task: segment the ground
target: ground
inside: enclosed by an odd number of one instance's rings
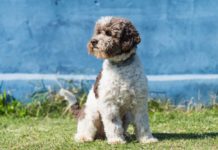
[[[0,150],[9,149],[50,149],[58,149],[65,150],[63,149],[77,150],[77,149],[81,150],[85,149],[89,150],[116,149],[137,149],[135,150],[144,149],[199,149],[206,150],[204,149],[212,150],[218,149],[218,108],[213,109],[205,109],[198,111],[185,112],[176,110],[150,113],[150,117],[151,127],[154,134],[159,140],[159,143],[147,144],[143,145],[138,143],[133,135],[128,139],[128,143],[123,145],[108,145],[105,141],[101,140],[97,140],[93,142],[83,144],[79,144],[74,142],[72,137],[76,130],[76,121],[69,117],[61,117],[51,118],[47,117],[41,118],[40,117],[36,118],[31,117],[17,118],[10,116],[0,116]],[[130,126],[129,132],[132,133],[132,129]]]

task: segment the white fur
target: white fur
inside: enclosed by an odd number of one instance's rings
[[[104,60],[102,72],[102,76],[99,82],[98,89],[98,98],[96,98],[93,86],[88,95],[87,101],[85,105],[85,117],[78,122],[77,132],[75,136],[75,140],[79,142],[89,141],[93,141],[96,133],[98,129],[97,128],[95,123],[102,119],[103,124],[108,143],[114,144],[115,143],[125,143],[124,135],[130,122],[133,123],[136,129],[135,130],[137,139],[142,143],[148,143],[157,141],[157,139],[152,136],[149,126],[148,112],[147,107],[147,80],[144,74],[142,65],[137,55],[132,56],[136,52],[136,48],[134,48],[128,53],[126,53]],[[107,24],[111,21],[112,17],[103,17],[96,22],[103,26]],[[126,119],[122,123],[122,119],[125,115]],[[129,61],[125,64],[125,60]]]
[[[110,22],[113,17],[111,16],[105,16],[107,17],[102,17],[95,23],[100,24],[103,26],[109,23],[110,23]]]
[[[129,113],[133,116],[131,122],[135,123],[136,129],[136,135],[138,140],[143,143],[155,142],[158,140],[153,137],[150,131],[148,119],[147,106],[147,80],[143,73],[143,69],[139,60],[138,56],[136,54],[132,63],[126,66],[119,67],[112,64],[109,60],[105,60],[103,64],[103,68],[102,77],[99,83],[99,98],[95,98],[93,87],[90,91],[86,104],[85,114],[86,114],[85,118],[78,123],[78,129],[75,138],[78,141],[93,141],[94,137],[97,130],[94,124],[96,118],[98,120],[98,112],[101,115],[104,126],[105,132],[107,137],[108,143],[125,143],[124,135],[124,130],[122,126],[122,122],[120,117],[127,113]],[[116,118],[114,122],[112,120]]]

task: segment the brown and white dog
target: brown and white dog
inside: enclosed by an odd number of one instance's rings
[[[129,20],[121,18],[107,16],[109,17],[103,17],[98,20],[96,24],[94,34],[88,45],[88,52],[98,58],[104,59],[102,70],[98,76],[94,85],[90,91],[82,113],[79,117],[78,122],[77,132],[74,139],[79,142],[93,141],[96,137],[105,135],[109,144],[125,143],[124,135],[126,132],[128,126],[131,122],[135,127],[135,131],[138,142],[145,143],[155,142],[158,140],[152,136],[149,126],[149,122],[147,108],[147,80],[145,76],[139,59],[136,53],[137,44],[140,44],[140,37],[137,31],[133,25]]]

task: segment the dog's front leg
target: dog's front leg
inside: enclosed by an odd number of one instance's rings
[[[115,106],[109,105],[111,106],[108,106],[102,107],[100,114],[101,113],[104,129],[106,134],[107,140],[109,144],[121,144],[125,143],[125,139],[124,139],[122,123],[119,112],[119,109]]]
[[[153,136],[150,130],[149,123],[148,112],[147,105],[147,101],[146,103],[139,105],[138,104],[137,110],[136,108],[134,115],[135,113],[134,119],[135,117],[134,121],[135,119],[136,134],[137,140],[141,143],[150,143],[159,141],[155,138]],[[143,99],[140,101],[144,101],[147,99]]]

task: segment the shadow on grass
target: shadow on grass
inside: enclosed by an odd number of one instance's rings
[[[183,140],[188,139],[197,139],[212,138],[218,137],[218,132],[212,132],[208,133],[154,133],[152,134],[160,140],[168,140],[172,139],[176,140],[185,139]]]
[[[209,133],[198,133],[200,134],[196,133],[153,133],[153,136],[157,138],[159,141],[168,140],[180,140],[182,139],[184,140],[197,139],[195,140],[199,139],[210,138],[214,138],[218,137],[218,132],[211,132]],[[128,142],[130,142],[136,140],[136,139],[135,135],[131,135],[127,137],[126,138]]]

